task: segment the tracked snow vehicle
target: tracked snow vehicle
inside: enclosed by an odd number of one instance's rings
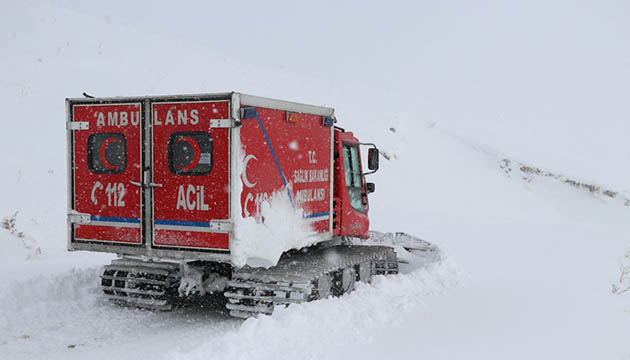
[[[180,297],[193,294],[224,293],[231,316],[246,317],[259,313],[270,314],[275,306],[314,300],[351,291],[356,281],[368,281],[376,274],[397,274],[399,263],[391,242],[363,244],[360,239],[369,239],[368,194],[374,191],[374,184],[365,181],[365,175],[378,170],[379,152],[373,144],[363,144],[351,133],[337,127],[333,109],[253,96],[233,92],[197,95],[67,99],[68,180],[68,249],[115,253],[120,257],[105,267],[100,284],[106,297],[119,304],[163,310],[171,309]],[[264,207],[278,194],[286,196],[302,223],[308,224],[308,240],[285,244],[271,260],[255,251],[266,246],[250,229],[265,225]],[[417,242],[406,247],[429,253],[437,253],[431,245]],[[363,173],[360,145],[368,146],[368,173]]]

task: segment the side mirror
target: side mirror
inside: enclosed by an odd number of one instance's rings
[[[368,149],[368,169],[374,172],[378,170],[379,166],[379,153],[377,148],[372,148]]]
[[[366,182],[366,192],[369,194],[375,192],[375,183],[368,182],[367,184]]]

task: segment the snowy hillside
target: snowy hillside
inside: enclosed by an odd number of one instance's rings
[[[287,9],[287,28],[255,19],[232,32],[240,41],[221,40],[219,34],[189,36],[111,11],[72,2],[4,2],[0,25],[0,96],[3,100],[0,195],[0,303],[0,358],[15,359],[57,358],[97,359],[150,357],[154,359],[388,358],[561,359],[629,359],[630,293],[612,295],[611,286],[618,282],[623,254],[630,247],[627,198],[630,194],[627,139],[630,114],[625,97],[630,91],[630,56],[626,46],[630,32],[624,25],[627,10],[607,2],[591,9],[558,3],[510,9],[499,6],[471,9],[462,4],[456,9],[434,5],[401,6],[403,11],[380,13],[378,7],[351,7]],[[101,96],[220,92],[231,90],[334,107],[340,124],[363,140],[378,143],[384,154],[379,172],[371,176],[377,190],[370,198],[370,222],[375,230],[409,232],[439,245],[446,255],[444,262],[389,278],[380,277],[347,296],[290,307],[257,319],[235,320],[217,309],[187,308],[168,313],[123,309],[108,304],[99,292],[99,273],[113,255],[66,252],[66,159],[64,98],[86,93]],[[327,48],[316,39],[333,39],[329,49],[337,54],[319,61],[299,57],[309,46],[298,42],[282,64],[273,35],[288,40],[303,35],[317,51]],[[301,10],[328,17],[326,30],[289,32]],[[566,183],[567,179],[618,193],[615,197]],[[389,21],[377,29],[365,27],[361,19]],[[274,2],[269,9],[254,7],[269,16],[282,5]],[[374,41],[384,50],[367,58]],[[225,19],[240,10],[225,4]],[[522,170],[523,165],[539,168],[542,175]],[[267,53],[263,28],[270,32]],[[148,14],[168,17],[168,10]]]

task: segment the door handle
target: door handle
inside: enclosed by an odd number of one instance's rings
[[[149,183],[146,187],[152,188],[157,187],[163,187],[163,184],[153,183]],[[129,182],[133,185],[140,187],[143,187],[143,184],[139,182],[133,181],[130,180]]]

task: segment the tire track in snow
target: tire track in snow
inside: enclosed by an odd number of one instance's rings
[[[433,294],[448,291],[460,282],[460,271],[452,260],[447,259],[442,262],[393,277],[376,276],[372,284],[358,284],[356,291],[341,298],[333,298],[279,309],[271,316],[263,316],[242,321],[211,310],[196,308],[185,308],[170,312],[156,312],[118,307],[110,303],[102,296],[99,288],[101,267],[94,267],[66,272],[58,275],[44,275],[25,281],[11,283],[0,295],[0,353],[13,359],[60,358],[117,358],[121,359],[148,356],[154,359],[272,358],[280,354],[284,357],[326,356],[326,347],[341,346],[349,341],[359,344],[368,341],[381,331],[403,319],[405,314],[423,305],[423,299]],[[327,344],[323,349],[316,345],[323,342]]]
[[[423,299],[429,296],[448,292],[462,281],[462,273],[453,260],[447,258],[441,262],[409,273],[390,277],[376,276],[371,284],[357,284],[357,290],[340,298],[332,298],[276,309],[272,316],[261,316],[244,321],[238,330],[210,340],[201,346],[182,351],[173,351],[169,357],[176,359],[270,359],[281,358],[318,359],[330,357],[332,347],[362,344],[370,341],[381,333],[394,326],[402,320],[406,314],[423,306]]]
[[[124,358],[135,357],[139,354],[153,354],[157,356],[174,347],[169,341],[177,342],[179,338],[200,339],[195,334],[216,335],[236,326],[238,322],[221,313],[198,308],[194,309],[186,308],[171,312],[154,312],[138,309],[123,308],[110,303],[102,296],[99,285],[102,267],[70,271],[56,276],[42,276],[26,281],[13,283],[0,294],[0,352],[11,359],[60,358]]]

